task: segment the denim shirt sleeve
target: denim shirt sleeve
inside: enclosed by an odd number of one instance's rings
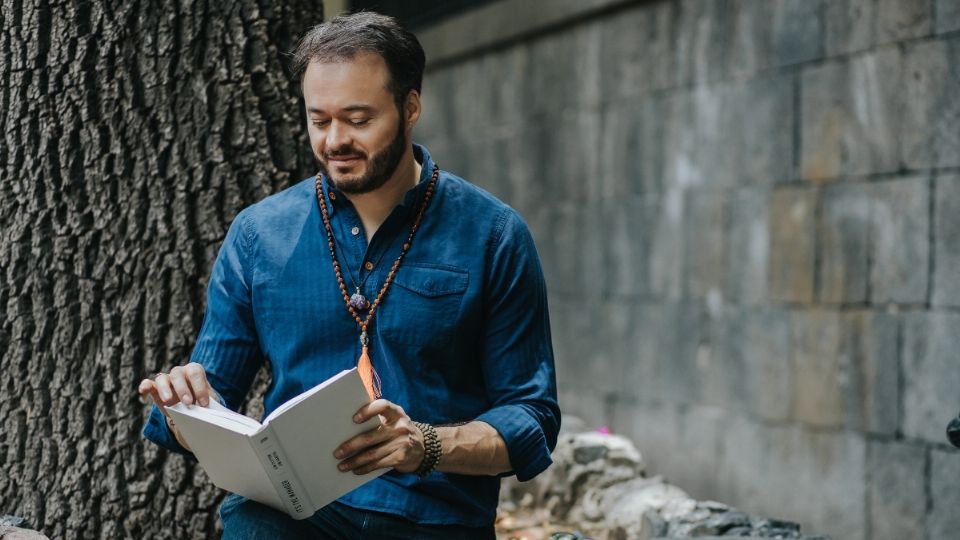
[[[252,228],[245,212],[241,212],[231,225],[212,269],[207,291],[207,302],[203,323],[190,360],[201,364],[205,369],[208,381],[221,397],[223,404],[234,410],[240,406],[262,362],[262,357],[253,318],[251,303],[252,261],[250,255]],[[175,439],[159,409],[154,405],[143,431],[144,437],[163,447],[178,453],[190,455]]]
[[[544,278],[533,240],[525,224],[513,210],[507,208],[498,219],[492,243],[486,299],[483,371],[492,408],[477,418],[495,428],[505,441],[514,474],[522,481],[529,480],[544,470],[552,463],[551,452],[556,445],[560,420]]]

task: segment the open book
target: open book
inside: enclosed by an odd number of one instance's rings
[[[208,408],[180,403],[166,408],[194,454],[215,485],[221,488],[286,512],[295,519],[303,519],[348,492],[384,473],[382,469],[363,475],[339,471],[333,452],[341,444],[356,435],[376,427],[379,420],[375,417],[362,424],[353,423],[352,415],[370,400],[355,367],[340,373],[286,402],[260,422],[225,408],[212,399]]]

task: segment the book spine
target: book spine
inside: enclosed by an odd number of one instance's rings
[[[304,519],[311,516],[314,512],[314,507],[309,499],[306,491],[301,484],[279,441],[276,437],[271,427],[267,425],[264,430],[250,437],[251,443],[255,452],[258,456],[280,499],[283,503],[289,515],[295,519]]]

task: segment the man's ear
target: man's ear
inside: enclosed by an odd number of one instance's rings
[[[404,111],[406,116],[403,120],[407,129],[412,129],[419,119],[421,111],[421,102],[419,92],[415,90],[410,90],[406,98]]]

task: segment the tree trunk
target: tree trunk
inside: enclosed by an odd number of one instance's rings
[[[0,0],[0,287],[0,514],[17,514],[52,538],[209,538],[217,533],[217,506],[222,495],[195,464],[144,441],[139,434],[149,407],[139,401],[135,388],[142,377],[187,361],[202,318],[207,274],[229,223],[241,208],[312,173],[314,165],[307,143],[301,102],[290,78],[285,55],[308,27],[322,20],[321,0],[212,2],[204,0],[52,3],[41,1]]]

